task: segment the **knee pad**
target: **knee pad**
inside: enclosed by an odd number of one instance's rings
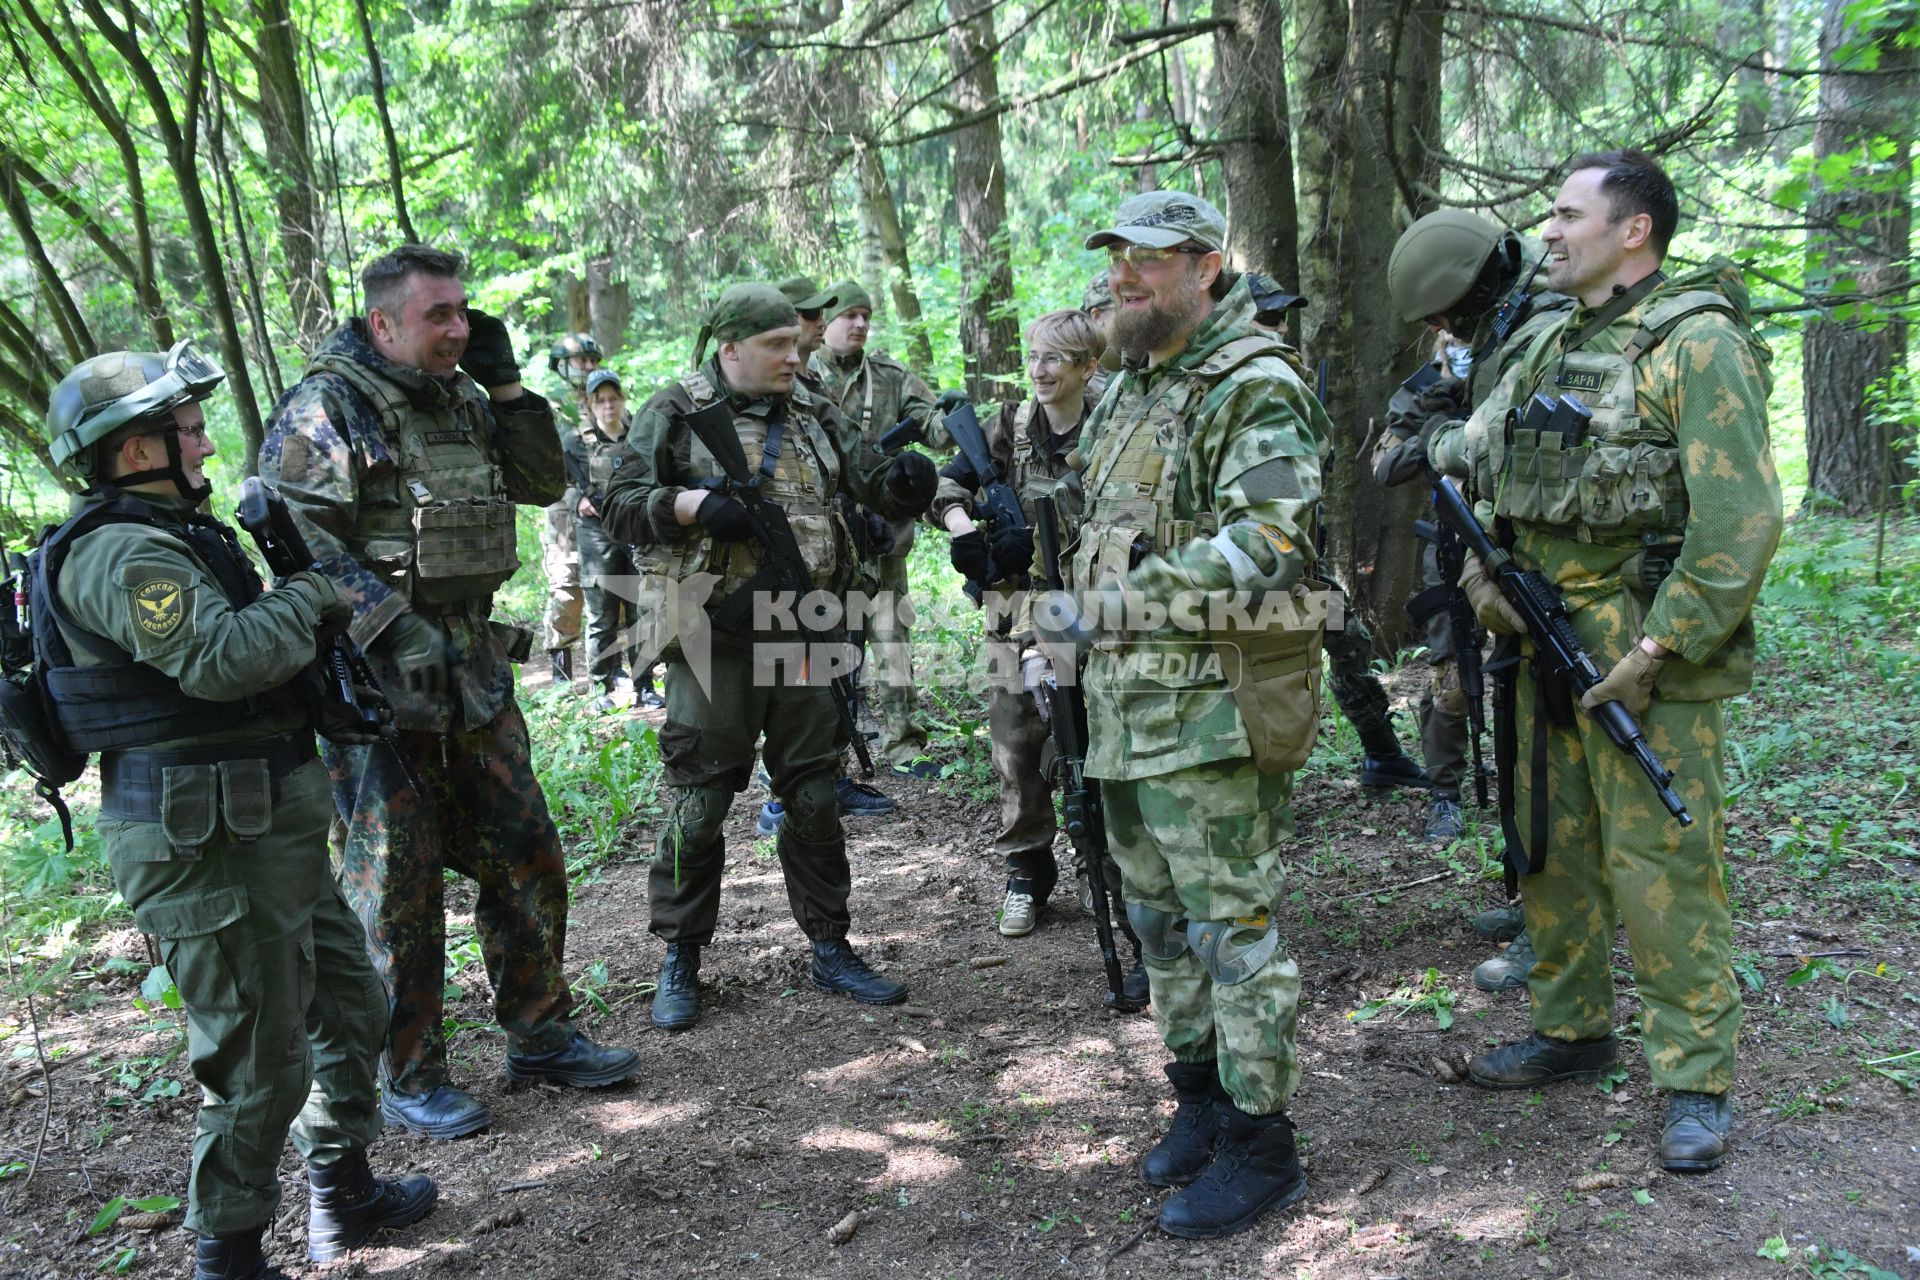
[[[1467,698],[1461,686],[1458,665],[1454,660],[1449,659],[1435,664],[1430,668],[1430,693],[1433,706],[1442,714],[1454,719],[1464,718],[1468,712]]]
[[[1164,963],[1173,961],[1188,950],[1188,924],[1174,913],[1159,910],[1141,903],[1126,902],[1126,916],[1137,936],[1143,957]]]
[[[1186,925],[1186,940],[1216,983],[1222,985],[1235,985],[1250,978],[1269,962],[1279,950],[1280,936],[1270,912],[1250,919],[1226,921],[1192,921]],[[1257,934],[1246,942],[1235,941],[1235,934]]]
[[[843,836],[834,781],[826,771],[816,771],[805,776],[793,784],[788,795],[782,797],[787,813],[785,824],[797,838],[814,844],[838,840]]]
[[[678,829],[683,846],[704,848],[719,838],[722,826],[732,800],[732,792],[720,788],[706,787],[675,787],[672,804],[672,825]]]

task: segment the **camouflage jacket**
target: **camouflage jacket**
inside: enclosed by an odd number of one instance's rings
[[[1323,409],[1283,355],[1277,340],[1246,325],[1252,305],[1244,279],[1219,304],[1178,356],[1156,367],[1127,363],[1087,422],[1082,438],[1086,511],[1067,568],[1069,586],[1079,592],[1122,586],[1131,604],[1174,605],[1177,599],[1212,601],[1240,592],[1264,592],[1295,578],[1312,559],[1310,532],[1332,431]],[[1091,654],[1084,674],[1090,717],[1089,775],[1109,779],[1138,779],[1252,754],[1247,727],[1222,670],[1203,661],[1146,679],[1129,667],[1129,658],[1169,640],[1204,658],[1206,633],[1168,630],[1151,636],[1132,632],[1104,641]]]
[[[358,317],[331,335],[315,352],[304,376],[273,408],[259,462],[261,477],[280,490],[320,565],[360,597],[350,630],[394,703],[400,727],[438,732],[489,723],[512,697],[512,674],[505,642],[519,643],[490,624],[491,591],[518,563],[511,544],[511,503],[547,507],[564,491],[560,441],[550,405],[533,391],[508,404],[495,404],[463,373],[445,381],[386,360],[373,351]],[[449,647],[450,691],[437,699],[407,691],[377,639],[394,619],[413,608],[443,629]],[[487,561],[468,579],[449,576],[424,533],[434,512],[460,522],[482,509],[494,513],[486,527]],[[475,536],[449,523],[439,547],[470,545]],[[437,583],[475,592],[462,600],[441,599]]]
[[[1769,351],[1751,329],[1744,279],[1736,266],[1720,258],[1698,271],[1665,282],[1575,349],[1566,342],[1596,313],[1582,306],[1541,337],[1473,420],[1484,428],[1477,448],[1465,450],[1482,500],[1513,526],[1515,559],[1546,574],[1562,591],[1579,634],[1603,666],[1615,662],[1644,635],[1676,652],[1659,678],[1658,693],[1672,700],[1709,700],[1740,694],[1751,686],[1755,647],[1751,611],[1783,528],[1782,497],[1768,434]],[[1544,442],[1535,459],[1529,433],[1510,426],[1504,411],[1539,392],[1560,395],[1572,390],[1595,411],[1588,441],[1577,448],[1554,447],[1564,479],[1554,492]],[[1651,591],[1642,579],[1649,546],[1679,542],[1670,573]]]
[[[874,440],[904,419],[911,418],[922,426],[927,448],[944,453],[953,447],[934,401],[934,393],[921,378],[901,363],[883,354],[863,353],[845,360],[823,346],[811,355],[808,369],[853,428]],[[913,517],[888,521],[895,542],[890,557],[904,557],[910,550],[914,535]]]

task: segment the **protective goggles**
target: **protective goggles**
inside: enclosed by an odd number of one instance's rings
[[[225,377],[224,371],[190,339],[183,339],[171,348],[165,358],[164,370],[160,377],[107,406],[87,421],[88,430],[96,441],[123,424],[161,411],[187,401],[205,399]]]

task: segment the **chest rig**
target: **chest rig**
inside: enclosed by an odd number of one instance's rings
[[[1192,415],[1219,381],[1241,365],[1262,356],[1285,357],[1279,343],[1269,336],[1256,334],[1239,337],[1219,347],[1195,368],[1162,372],[1149,388],[1132,378],[1119,393],[1106,422],[1121,424],[1100,434],[1089,456],[1084,487],[1088,513],[1074,556],[1075,583],[1090,589],[1124,574],[1146,554],[1181,546],[1195,537],[1210,537],[1218,532],[1218,515],[1210,510],[1180,511],[1176,486],[1192,440]]]
[[[1557,535],[1586,543],[1633,545],[1683,536],[1689,508],[1677,438],[1671,425],[1655,423],[1639,413],[1636,383],[1639,363],[1686,317],[1714,309],[1739,317],[1726,296],[1711,290],[1687,290],[1657,299],[1641,311],[1638,326],[1621,351],[1607,354],[1585,348],[1580,334],[1564,335],[1561,349],[1541,362],[1519,407],[1509,412],[1504,429],[1490,434],[1489,461],[1495,480],[1495,511],[1501,517],[1540,526]],[[1554,430],[1531,430],[1521,425],[1523,408],[1538,394],[1577,397],[1592,413],[1582,439]]]
[[[326,373],[373,409],[379,419],[383,442],[355,441],[365,463],[354,536],[365,562],[382,574],[386,584],[416,606],[481,605],[518,570],[514,504],[506,495],[503,472],[488,443],[485,405],[450,394],[432,408],[417,407],[400,388],[349,365],[331,365]]]
[[[615,439],[603,435],[596,426],[583,426],[577,434],[585,454],[588,491],[595,494],[606,494],[613,475],[627,456],[625,436]]]

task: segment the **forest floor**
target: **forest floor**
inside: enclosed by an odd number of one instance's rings
[[[701,1024],[671,1037],[650,1026],[647,1006],[663,948],[647,933],[646,862],[654,821],[640,811],[577,881],[567,949],[594,1037],[639,1048],[644,1068],[631,1085],[592,1093],[507,1086],[477,956],[455,950],[455,1077],[494,1110],[491,1132],[449,1144],[388,1132],[373,1151],[379,1170],[429,1172],[442,1190],[432,1217],[325,1272],[304,1265],[304,1178],[290,1152],[271,1247],[293,1276],[432,1275],[558,1280],[715,1275],[806,1277],[1307,1277],[1920,1276],[1920,911],[1920,703],[1906,678],[1876,684],[1871,654],[1814,645],[1843,698],[1806,685],[1798,649],[1770,656],[1754,696],[1735,705],[1730,834],[1737,965],[1746,1001],[1732,1155],[1716,1173],[1681,1178],[1657,1167],[1664,1100],[1649,1084],[1624,940],[1615,956],[1625,1070],[1613,1079],[1497,1094],[1452,1082],[1467,1056],[1529,1030],[1524,993],[1487,995],[1472,988],[1469,970],[1492,951],[1472,933],[1473,912],[1498,903],[1485,826],[1446,850],[1423,843],[1420,796],[1365,797],[1354,787],[1351,735],[1332,735],[1300,779],[1284,927],[1303,976],[1302,1085],[1294,1102],[1311,1188],[1304,1203],[1224,1242],[1179,1242],[1152,1225],[1162,1195],[1139,1181],[1136,1164],[1173,1109],[1150,1016],[1107,1013],[1092,926],[1064,884],[1036,934],[1008,941],[994,927],[1004,877],[984,850],[995,821],[978,741],[946,781],[886,780],[901,813],[851,825],[855,939],[873,963],[911,985],[911,1004],[876,1010],[814,991],[769,842],[753,835],[754,792],[734,806],[720,935],[705,956]],[[195,1099],[173,1018],[131,1006],[141,944],[124,924],[88,941],[94,958],[38,1009],[44,1043],[56,1053],[50,1110],[30,1048],[14,1038],[0,1120],[0,1161],[23,1162],[46,1123],[44,1164],[25,1191],[0,1176],[0,1275],[189,1274],[190,1245],[171,1213],[158,1231],[88,1227],[109,1198],[181,1193]],[[1403,707],[1417,694],[1417,663],[1389,678]],[[450,888],[450,912],[465,920],[471,894]]]

